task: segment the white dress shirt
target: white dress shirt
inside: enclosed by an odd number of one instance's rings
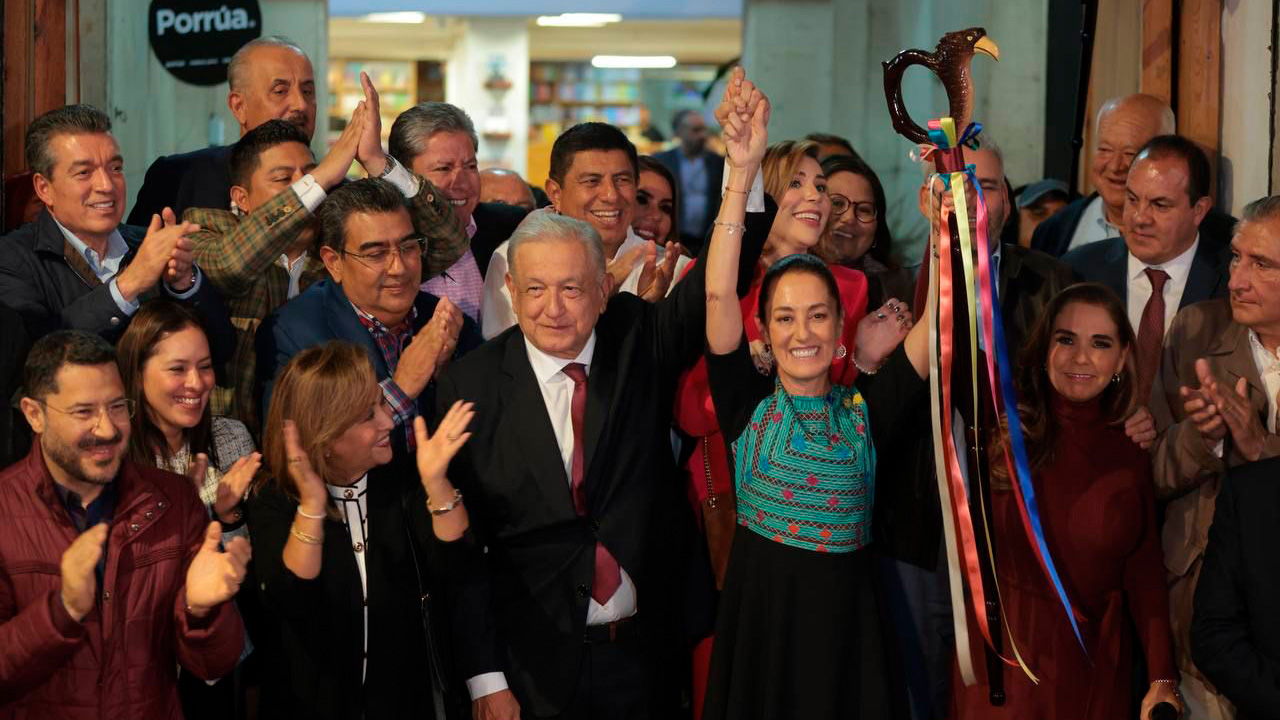
[[[1248,334],[1253,358],[1261,379],[1267,398],[1267,419],[1265,426],[1268,432],[1272,434],[1277,434],[1277,396],[1280,392],[1280,348],[1275,352],[1270,351],[1263,345],[1255,332],[1251,329]]]
[[[574,448],[574,439],[572,421],[572,397],[575,383],[561,371],[570,363],[582,363],[589,379],[596,340],[594,330],[581,352],[572,360],[554,357],[542,352],[525,338],[525,344],[532,369],[539,386],[557,442],[567,478],[572,484],[572,459]],[[587,625],[601,625],[627,618],[637,613],[637,602],[635,586],[626,569],[620,566],[620,585],[611,598],[602,605],[590,598],[587,616]],[[503,672],[490,672],[467,679],[468,691],[473,700],[509,688]]]
[[[1105,204],[1099,194],[1089,202],[1081,216],[1067,250],[1072,250],[1081,246],[1115,237],[1121,237],[1121,229],[1107,221],[1105,213]]]
[[[1165,303],[1164,331],[1167,332],[1178,310],[1199,242],[1199,234],[1186,251],[1168,262],[1157,265],[1147,265],[1130,253],[1127,253],[1127,314],[1134,332],[1138,330],[1144,309],[1153,292],[1150,280],[1145,273],[1145,269],[1149,267],[1164,270],[1170,277],[1165,282],[1162,293]]]
[[[368,530],[366,495],[368,480],[367,474],[349,486],[339,486],[327,484],[326,486],[338,509],[343,515],[345,524],[351,539],[351,544],[361,579],[364,618],[363,638],[362,683],[367,673],[368,625],[368,595],[366,561]]]

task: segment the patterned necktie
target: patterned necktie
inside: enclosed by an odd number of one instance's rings
[[[573,445],[571,465],[571,493],[576,511],[581,516],[588,513],[584,485],[585,466],[583,435],[587,391],[585,366],[579,363],[569,363],[561,371],[572,380],[574,384],[571,406]],[[621,582],[620,567],[605,545],[597,539],[594,563],[594,579],[592,585],[592,600],[603,606],[616,592]]]
[[[1156,371],[1159,365],[1165,320],[1165,302],[1163,296],[1163,288],[1170,277],[1165,271],[1149,267],[1144,269],[1152,289],[1151,295],[1142,313],[1137,335],[1138,395],[1138,402],[1148,404]]]

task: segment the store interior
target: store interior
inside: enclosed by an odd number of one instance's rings
[[[546,179],[551,143],[569,125],[594,119],[622,127],[643,153],[659,152],[672,144],[671,118],[682,109],[705,110],[723,72],[741,56],[742,24],[740,17],[631,18],[621,14],[566,13],[538,16],[435,16],[412,11],[355,15],[330,15],[327,72],[329,91],[326,128],[330,139],[337,137],[361,97],[359,72],[368,72],[380,92],[384,134],[400,111],[422,101],[448,101],[463,107],[473,117],[480,139],[478,158],[481,167],[505,167],[521,173],[532,183],[540,186]]]

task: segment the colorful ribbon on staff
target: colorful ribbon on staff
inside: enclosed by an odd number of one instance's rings
[[[975,683],[960,576],[962,569],[969,586],[973,612],[984,640],[994,648],[987,620],[985,594],[967,490],[952,427],[951,377],[955,347],[953,307],[957,299],[965,302],[970,320],[980,315],[992,401],[999,416],[1002,404],[1010,438],[1005,457],[1019,509],[1020,519],[1041,566],[1060,601],[1082,648],[1086,651],[1075,614],[1049,552],[1041,524],[1017,409],[1008,350],[991,267],[985,200],[972,166],[964,167],[962,146],[976,147],[981,124],[971,123],[958,138],[951,117],[929,122],[929,134],[945,174],[936,173],[929,179],[942,178],[952,193],[965,287],[953,289],[950,230],[945,207],[942,212],[937,270],[929,275],[929,306],[938,308],[929,317],[933,433],[939,495],[950,499],[950,511],[943,514],[959,669],[967,686]],[[1020,667],[1034,683],[1039,680],[1022,659],[1005,614],[997,582],[995,592],[1001,619],[1008,631],[1014,660],[1001,656],[1004,663]],[[969,212],[964,179],[968,178],[976,192],[975,222],[977,233],[976,254],[969,228]],[[982,493],[978,493],[980,510],[983,515],[988,559],[993,558],[989,516]],[[978,417],[979,401],[976,363],[969,363],[974,417]],[[970,357],[977,357],[977,323],[970,321],[968,342]],[[991,576],[997,577],[993,563]]]

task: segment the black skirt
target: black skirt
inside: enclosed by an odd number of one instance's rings
[[[822,553],[795,548],[763,538],[744,526],[737,526],[719,609],[703,720],[779,720],[791,718],[880,720],[890,715],[879,614],[873,584],[872,555],[865,549],[849,553]]]

